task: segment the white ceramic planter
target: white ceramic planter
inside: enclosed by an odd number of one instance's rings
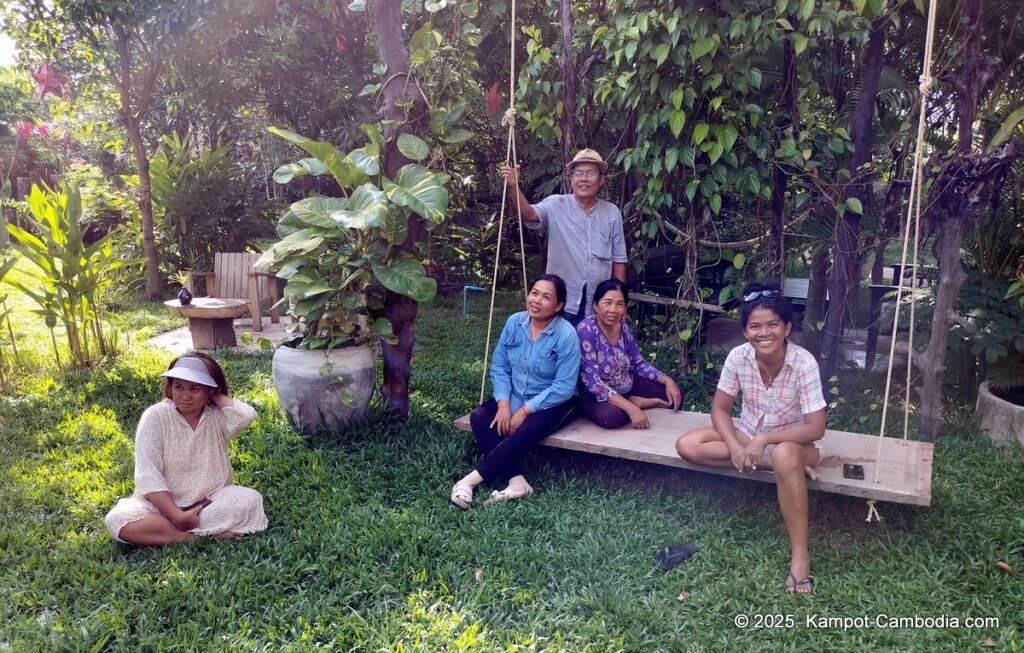
[[[366,413],[374,388],[374,360],[371,347],[364,345],[333,350],[326,356],[324,350],[303,350],[282,346],[275,351],[272,368],[273,380],[281,406],[295,427],[306,436],[321,430],[332,431],[342,427],[345,423]],[[320,374],[326,360],[331,362],[330,372]]]

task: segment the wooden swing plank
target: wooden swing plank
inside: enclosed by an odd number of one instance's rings
[[[932,443],[890,438],[882,438],[880,455],[878,455],[879,436],[828,430],[822,441],[827,455],[817,468],[819,481],[807,481],[810,489],[869,499],[923,506],[931,505]],[[638,430],[628,426],[611,430],[601,428],[584,418],[577,419],[542,441],[546,446],[664,465],[690,470],[774,483],[772,472],[739,472],[731,468],[713,468],[690,464],[680,459],[675,450],[675,443],[679,435],[690,430],[711,425],[709,415],[691,412],[673,412],[667,409],[651,409],[647,411],[651,425],[650,429]],[[861,464],[864,469],[864,481],[843,478],[843,463]],[[469,416],[465,415],[454,422],[455,428],[470,432]],[[877,484],[875,480],[876,456],[880,466]]]

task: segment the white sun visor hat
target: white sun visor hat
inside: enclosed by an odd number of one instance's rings
[[[162,377],[179,379],[214,388],[218,387],[217,383],[210,374],[206,365],[201,359],[189,356],[183,356],[176,361],[172,368],[162,373]]]

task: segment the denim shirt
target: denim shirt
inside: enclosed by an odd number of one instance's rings
[[[553,319],[535,341],[531,341],[529,312],[523,311],[509,317],[502,331],[490,368],[495,401],[508,400],[514,413],[524,406],[532,413],[556,406],[568,400],[575,394],[581,358],[579,341],[575,330],[569,322],[557,316]]]

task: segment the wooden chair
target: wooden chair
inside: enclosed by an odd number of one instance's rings
[[[195,277],[204,277],[206,293],[209,297],[242,299],[247,302],[252,319],[252,331],[257,332],[263,331],[261,312],[266,306],[271,308],[271,322],[275,324],[280,322],[279,312],[276,305],[279,300],[277,278],[265,268],[256,268],[255,264],[261,255],[257,253],[215,253],[213,271],[196,271],[189,273],[185,286],[196,296]]]

